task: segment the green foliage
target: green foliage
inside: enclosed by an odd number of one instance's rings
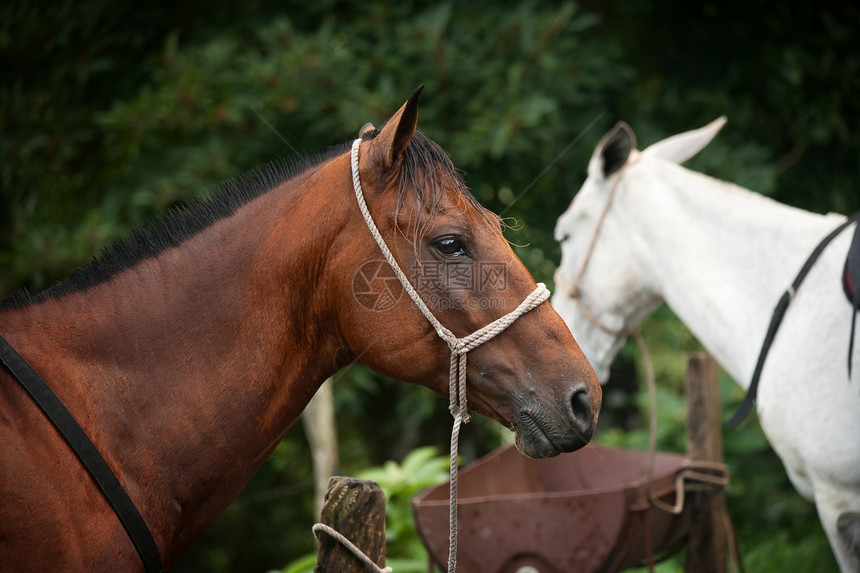
[[[312,573],[315,567],[317,559],[317,554],[314,552],[303,556],[293,561],[281,570],[273,570],[268,573]]]
[[[177,35],[230,25],[239,30],[243,9],[263,9],[265,0],[248,0],[239,5],[216,8],[197,0],[179,3],[149,3],[128,9],[108,0],[63,0],[47,3],[12,0],[0,4],[0,68],[4,69],[0,94],[0,196],[0,299],[22,285],[38,291],[61,277],[151,213],[137,214],[129,205],[125,187],[117,186],[114,173],[128,167],[117,158],[111,161],[110,135],[100,124],[100,116],[116,102],[132,98],[150,81],[150,73],[158,68],[167,34]],[[200,24],[200,13],[208,15],[205,23]],[[145,171],[138,171],[136,177],[141,180]]]
[[[377,481],[386,494],[387,508],[386,538],[387,542],[387,564],[399,572],[408,573],[421,573],[426,570],[427,553],[422,544],[417,532],[410,504],[413,497],[426,488],[442,483],[448,479],[449,465],[449,457],[438,455],[438,450],[433,447],[424,447],[411,451],[400,465],[390,460],[382,466],[358,472],[357,477]]]
[[[49,152],[36,142],[50,135],[29,125],[11,131],[3,150],[19,160],[3,164],[13,227],[0,263],[10,268],[7,289],[22,282],[37,290],[86,259],[99,248],[160,211],[228,177],[284,154],[315,149],[352,138],[364,121],[383,122],[419,83],[429,84],[421,105],[421,126],[448,149],[458,165],[466,166],[480,198],[510,215],[525,216],[544,204],[531,192],[509,207],[539,170],[552,159],[552,142],[569,140],[603,107],[602,94],[630,73],[610,65],[613,49],[585,39],[585,32],[595,24],[595,17],[579,13],[572,3],[549,9],[524,4],[486,18],[486,6],[441,4],[414,11],[373,3],[359,5],[359,17],[334,14],[315,29],[307,30],[286,14],[276,14],[255,26],[224,30],[202,42],[185,44],[178,29],[165,36],[161,58],[150,57],[136,73],[142,87],[131,97],[108,98],[102,85],[84,117],[72,116],[65,119],[88,134],[87,151],[77,142],[84,137],[49,136],[69,146],[70,163],[42,164]],[[10,107],[4,118],[32,117],[33,111]],[[40,261],[41,276],[31,274],[33,261]],[[85,154],[94,164],[73,160]],[[547,175],[541,183],[547,189],[553,178]],[[60,101],[52,90],[45,101]]]
[[[860,142],[852,134],[860,109],[855,95],[860,87],[860,57],[852,42],[860,21],[860,9],[837,3],[772,6],[764,2],[747,3],[742,18],[731,4],[709,2],[692,4],[669,1],[610,5],[604,14],[622,40],[627,62],[640,72],[629,97],[620,98],[618,113],[649,141],[701,125],[725,113],[730,121],[706,154],[727,153],[721,166],[712,165],[715,175],[771,195],[784,202],[817,212],[857,210],[856,182],[858,173],[854,160],[860,150]]]

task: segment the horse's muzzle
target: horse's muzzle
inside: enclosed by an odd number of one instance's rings
[[[596,412],[599,408],[600,398],[592,396],[586,384],[579,384],[572,389],[566,406],[554,411],[561,416],[552,416],[547,414],[548,408],[530,407],[521,408],[517,416],[515,445],[522,454],[537,459],[556,456],[561,453],[575,451],[585,446],[593,436],[596,425]]]

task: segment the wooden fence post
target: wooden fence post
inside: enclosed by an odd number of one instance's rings
[[[687,454],[690,461],[723,462],[722,425],[720,417],[720,406],[717,363],[709,354],[698,353],[688,356],[686,380],[687,409]],[[690,492],[688,502],[691,513],[691,524],[687,549],[686,572],[691,573],[726,573],[728,534],[726,526],[727,513],[724,491],[705,489]]]
[[[376,482],[346,477],[336,476],[329,479],[324,505],[321,514],[321,522],[336,530],[349,540],[381,568],[385,565],[385,496],[381,488]],[[366,573],[368,569],[352,552],[326,533],[320,534],[315,573]]]

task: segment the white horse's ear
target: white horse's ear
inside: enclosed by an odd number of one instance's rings
[[[624,122],[620,120],[610,131],[605,134],[595,149],[589,164],[589,173],[599,169],[600,174],[605,178],[618,171],[627,161],[632,150],[635,149],[636,139],[632,129]]]
[[[725,116],[721,116],[704,127],[672,136],[651,145],[642,152],[643,157],[659,157],[679,164],[694,156],[712,140],[727,121]]]

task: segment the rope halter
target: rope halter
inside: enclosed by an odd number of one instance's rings
[[[609,326],[598,318],[585,304],[582,300],[582,293],[580,287],[583,277],[589,264],[604,222],[612,204],[623,175],[626,171],[636,160],[626,163],[617,174],[616,179],[611,188],[607,199],[598,219],[583,262],[574,278],[572,283],[567,283],[564,279],[560,267],[556,269],[554,276],[556,287],[560,289],[575,302],[581,313],[595,326],[607,334],[614,336],[635,336],[638,331],[637,329],[616,329]]]
[[[410,298],[433,327],[439,337],[447,343],[451,351],[451,359],[449,373],[449,407],[454,420],[451,439],[449,530],[449,547],[448,572],[453,573],[456,569],[457,537],[457,468],[459,432],[462,424],[468,423],[469,419],[466,397],[466,386],[467,356],[468,352],[480,346],[502,332],[518,318],[547,300],[551,294],[543,283],[538,283],[536,287],[516,309],[474,332],[462,338],[458,338],[435,317],[416,291],[395,259],[374,222],[366,204],[360,181],[358,150],[363,139],[355,139],[351,149],[351,165],[353,184],[359,208],[373,237],[385,258]]]

